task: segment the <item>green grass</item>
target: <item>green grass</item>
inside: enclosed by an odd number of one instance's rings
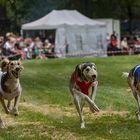
[[[127,92],[127,80],[121,77],[123,71],[129,71],[134,65],[139,64],[140,60],[139,56],[120,56],[118,57],[96,58],[77,58],[61,59],[39,60],[32,60],[23,62],[24,68],[25,68],[21,76],[21,80],[23,91],[21,101],[22,103],[24,98],[26,105],[31,104],[35,107],[44,107],[44,111],[33,108],[27,108],[27,106],[20,105],[20,115],[17,117],[9,116],[5,118],[5,120],[11,118],[12,122],[9,127],[5,130],[0,130],[0,140],[32,140],[63,139],[82,139],[107,140],[140,140],[140,134],[139,132],[140,128],[140,124],[136,120],[134,112],[137,106],[132,94]],[[79,119],[78,115],[74,106],[70,107],[69,106],[71,99],[70,93],[68,88],[70,76],[73,71],[78,63],[86,61],[91,61],[96,63],[98,71],[98,77],[99,85],[96,98],[96,103],[101,110],[120,111],[127,111],[130,113],[123,115],[111,115],[109,114],[97,116],[87,111],[84,113],[86,125],[86,127],[84,130],[80,129],[79,124]],[[49,112],[49,110],[45,115],[45,111],[50,108],[54,110]],[[47,105],[47,108],[44,106]]]

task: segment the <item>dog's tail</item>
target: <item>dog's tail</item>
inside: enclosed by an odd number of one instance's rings
[[[122,78],[123,77],[127,78],[129,75],[129,73],[127,72],[123,72],[122,74]]]

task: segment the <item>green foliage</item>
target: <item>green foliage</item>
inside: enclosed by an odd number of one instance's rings
[[[15,24],[11,24],[11,28],[14,32],[18,30],[19,31],[22,24],[25,23],[30,22],[37,19],[42,17],[47,14],[51,11],[55,9],[75,9],[82,13],[83,14],[91,18],[111,18],[126,19],[130,20],[130,31],[131,29],[131,23],[133,19],[138,18],[140,17],[138,13],[140,12],[140,1],[138,0],[75,0],[60,0],[62,1],[56,0],[21,0],[0,0],[0,5],[7,9],[6,15],[7,15],[11,22]]]

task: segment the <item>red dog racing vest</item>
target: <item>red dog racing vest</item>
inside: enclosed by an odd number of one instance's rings
[[[72,79],[75,84],[76,82],[76,86],[77,84],[79,88],[80,88],[81,92],[85,94],[86,95],[88,95],[89,88],[91,87],[92,83],[92,82],[79,81],[77,77],[75,71],[72,75]]]

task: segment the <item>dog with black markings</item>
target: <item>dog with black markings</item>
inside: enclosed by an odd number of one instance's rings
[[[75,70],[72,74],[71,76],[70,83],[69,87],[77,110],[80,117],[80,126],[81,128],[85,128],[85,124],[83,116],[83,109],[85,102],[87,102],[89,106],[91,111],[94,112],[99,112],[99,108],[97,106],[94,102],[96,94],[97,87],[98,85],[97,76],[97,72],[96,65],[93,63],[88,62],[84,62],[76,66]],[[89,93],[89,89],[92,88],[91,96]]]
[[[129,73],[125,72],[123,72],[123,76],[126,77],[127,77],[128,84],[130,88],[137,103],[138,107],[136,111],[135,110],[135,114],[136,116],[138,121],[140,121],[140,98],[139,100],[140,96],[140,65],[137,65],[131,69]]]
[[[7,62],[6,60],[6,63],[4,62],[1,63],[4,64],[0,66],[2,66],[1,69],[3,71],[0,71],[0,100],[6,114],[14,114],[15,116],[19,114],[18,109],[21,93],[22,89],[20,83],[19,77],[21,72],[23,68],[20,61],[11,61]],[[5,125],[1,118],[0,119],[0,128],[6,127],[5,126]],[[14,100],[14,104],[12,107],[11,104],[12,100]],[[5,100],[7,100],[8,101],[6,105]]]

